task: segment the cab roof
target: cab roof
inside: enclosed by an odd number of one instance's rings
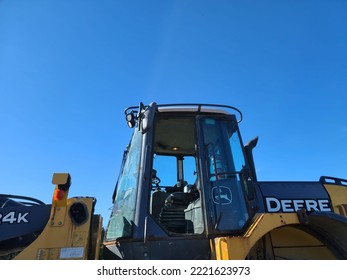
[[[231,106],[227,105],[213,104],[191,103],[157,104],[154,102],[146,106],[142,103],[138,106],[132,106],[125,109],[125,115],[127,115],[130,111],[134,113],[141,111],[141,112],[154,105],[159,113],[165,113],[176,112],[185,113],[183,112],[192,113],[201,113],[199,112],[212,113],[230,115],[234,115],[236,111],[239,116],[237,122],[242,122],[242,112],[238,108]]]
[[[240,110],[235,107],[230,106],[226,105],[212,104],[203,104],[185,103],[182,103],[178,104],[157,104],[157,110],[160,112],[189,112],[193,113],[196,112],[215,113],[219,114],[232,115],[235,111],[239,114],[239,118],[238,122],[241,122],[242,118],[242,114]]]

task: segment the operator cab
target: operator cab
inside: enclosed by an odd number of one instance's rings
[[[242,234],[256,210],[256,203],[253,188],[252,171],[247,162],[242,141],[238,129],[238,123],[242,117],[241,112],[234,107],[218,105],[188,104],[158,105],[152,102],[149,106],[130,107],[125,110],[128,126],[134,128],[134,133],[125,153],[120,173],[113,196],[114,207],[112,211],[105,238],[106,257],[126,259],[169,259],[173,257],[185,259],[209,259],[211,254],[209,238],[226,234]],[[230,111],[238,112],[239,120]]]

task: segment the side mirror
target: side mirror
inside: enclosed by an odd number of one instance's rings
[[[256,182],[257,180],[256,170],[252,151],[256,146],[258,142],[258,137],[255,137],[255,138],[249,141],[244,147],[246,156],[249,166],[252,179]]]

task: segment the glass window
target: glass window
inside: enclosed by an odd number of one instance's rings
[[[176,157],[172,156],[165,156],[155,155],[154,160],[153,167],[156,171],[157,178],[158,177],[161,181],[160,186],[173,186],[176,184],[177,180],[177,171],[176,169],[177,161]]]
[[[220,231],[238,231],[244,226],[249,218],[249,215],[243,192],[243,185],[240,174],[245,164],[241,141],[238,134],[237,123],[232,119],[225,118],[221,119],[206,118],[202,120],[202,131],[206,155],[207,157],[209,181],[208,185],[210,193],[211,217],[214,224],[212,231],[216,229]]]
[[[226,120],[214,119],[207,118],[203,120],[203,125],[204,141],[207,152],[209,163],[210,180],[215,181],[219,179],[225,179],[241,171],[245,164],[241,141],[238,135],[238,130],[235,128],[234,123]]]
[[[127,156],[122,169],[121,174],[118,180],[116,188],[116,193],[114,203],[114,207],[110,219],[106,235],[106,239],[109,240],[115,239],[121,237],[131,236],[134,219],[137,193],[141,148],[141,143],[142,135],[140,131],[135,129]]]
[[[185,181],[186,181],[190,184],[194,184],[196,181],[197,177],[196,162],[195,157],[190,156],[186,156],[184,159],[184,175]]]
[[[240,172],[244,168],[245,164],[245,160],[243,152],[242,144],[240,139],[238,131],[232,130],[230,131],[231,135],[229,137],[229,141],[232,153],[234,163],[235,171]]]
[[[178,182],[177,173],[178,173],[177,166],[177,156],[171,156],[155,155],[154,159],[153,168],[157,171],[156,175],[161,181],[161,186],[173,186]],[[195,157],[191,156],[184,156],[183,164],[184,180],[190,184],[194,184],[196,180],[196,168]]]

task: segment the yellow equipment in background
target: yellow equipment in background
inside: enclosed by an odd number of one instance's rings
[[[34,259],[42,260],[71,259],[98,259],[101,247],[102,227],[102,218],[98,215],[94,215],[95,198],[85,197],[68,198],[68,194],[71,181],[70,175],[66,173],[57,173],[53,175],[52,183],[56,185],[51,205],[49,218],[46,225],[43,230],[33,242],[16,256],[15,259],[21,259],[25,260]],[[31,219],[35,219],[30,212],[30,206],[25,206],[27,213],[25,220],[29,223]]]

